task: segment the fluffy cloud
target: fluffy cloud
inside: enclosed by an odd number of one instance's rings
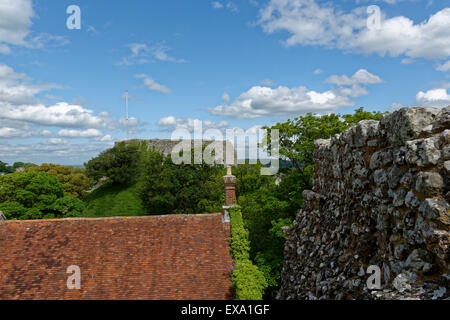
[[[58,46],[67,44],[69,42],[65,37],[51,35],[47,33],[41,33],[35,36],[31,36],[32,19],[35,15],[32,4],[32,0],[2,0],[0,3],[0,53],[5,54],[11,53],[10,45],[22,46],[30,48],[42,48],[46,46]]]
[[[286,41],[286,45],[317,45],[351,51],[370,53],[374,53],[384,56],[388,54],[395,57],[402,55],[411,58],[442,59],[450,56],[450,8],[446,8],[434,14],[427,20],[417,24],[409,18],[402,16],[381,19],[380,29],[367,28],[367,16],[366,7],[357,8],[349,12],[344,12],[330,5],[322,5],[314,0],[271,0],[260,12],[259,23],[265,32],[270,33],[281,31],[286,31],[291,35]]]
[[[367,70],[361,69],[350,77],[345,75],[341,76],[334,75],[328,78],[328,82],[339,86],[328,91],[320,92],[310,90],[303,86],[292,88],[281,86],[275,88],[255,86],[240,95],[230,104],[223,104],[209,109],[209,112],[213,114],[248,119],[266,116],[275,116],[290,115],[311,112],[324,113],[334,111],[341,107],[353,106],[354,102],[348,97],[358,97],[369,93],[362,85],[373,84],[382,82],[381,78],[368,72]]]
[[[226,102],[229,102],[230,101],[230,97],[228,93],[224,92],[222,95],[222,100]]]
[[[75,128],[104,128],[113,126],[113,120],[105,111],[95,116],[93,111],[76,105],[71,105],[65,102],[60,102],[50,106],[46,106],[42,104],[30,105],[22,105],[14,106],[5,104],[0,101],[0,119],[18,120],[45,126],[55,126]]]
[[[165,94],[169,94],[171,92],[170,88],[166,87],[166,86],[161,84],[157,82],[153,79],[145,74],[138,74],[134,76],[139,79],[143,79],[143,86],[144,86],[150,90],[160,92]]]
[[[0,8],[0,43],[25,46],[28,42],[24,39],[29,35],[29,29],[32,24],[31,20],[34,14],[31,0],[16,0],[12,1],[1,1]]]
[[[450,60],[442,64],[437,67],[437,70],[442,72],[446,72],[450,71]]]
[[[48,139],[48,141],[49,144],[56,145],[67,144],[68,142],[67,140],[59,138],[52,138]]]
[[[79,130],[75,130],[63,129],[58,132],[59,137],[76,138],[97,138],[103,136],[103,133],[99,130],[95,129]]]
[[[59,88],[59,86],[52,84],[40,84],[38,85],[31,83],[31,79],[24,73],[17,73],[10,67],[6,65],[0,64],[0,102],[7,103],[15,105],[20,104],[29,104],[37,102],[35,95],[41,92],[55,88]]]
[[[334,75],[330,76],[327,80],[327,82],[332,83],[338,85],[350,85],[371,84],[375,84],[383,82],[383,81],[380,77],[373,74],[364,69],[359,69],[355,74],[350,77],[343,75],[342,76]]]
[[[429,90],[425,92],[421,91],[417,93],[416,98],[416,103],[421,106],[430,107],[445,107],[450,105],[450,94],[447,93],[447,89],[443,88],[437,88],[439,89],[435,89]]]
[[[201,121],[202,127],[203,130],[212,129],[220,129],[228,127],[229,123],[227,121],[215,122],[208,120],[202,120],[191,118],[177,118],[173,116],[169,116],[160,119],[157,123],[157,125],[167,131],[173,131],[178,129],[185,130],[191,132],[194,130],[194,126],[196,122]]]
[[[264,116],[271,116],[295,114],[305,112],[327,112],[340,107],[349,106],[354,104],[346,97],[338,96],[330,90],[322,93],[310,90],[305,87],[288,88],[283,86],[274,89],[267,87],[255,86],[238,96],[230,105],[223,104],[209,110],[212,114],[228,116],[236,118],[256,118]]]
[[[0,120],[11,120],[47,126],[56,126],[76,128],[112,128],[114,125],[114,120],[105,112],[95,115],[93,111],[79,105],[60,102],[47,106],[40,102],[36,95],[44,91],[54,88],[59,88],[59,86],[52,84],[34,84],[30,78],[25,74],[15,72],[11,67],[0,64]]]
[[[0,139],[22,138],[35,137],[43,137],[48,136],[52,133],[50,131],[46,130],[33,131],[29,131],[17,128],[4,127],[0,127]]]

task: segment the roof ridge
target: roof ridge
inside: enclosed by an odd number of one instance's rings
[[[50,222],[73,221],[97,221],[120,220],[126,220],[153,219],[170,218],[168,217],[177,218],[182,218],[207,217],[211,217],[220,216],[223,214],[219,212],[220,213],[211,213],[189,214],[175,214],[157,215],[135,216],[124,216],[102,217],[70,217],[66,218],[46,219],[19,220],[4,220],[3,222],[4,224],[17,223],[27,223],[31,222],[35,223],[44,222]]]

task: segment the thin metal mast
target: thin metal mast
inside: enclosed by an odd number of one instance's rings
[[[126,99],[126,140],[128,140],[129,131],[128,126],[129,117],[128,114],[128,90],[127,90],[125,95]]]

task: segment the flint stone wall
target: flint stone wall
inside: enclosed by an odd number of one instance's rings
[[[450,236],[449,232],[450,174],[450,107],[442,109],[416,107],[401,109],[385,116],[379,121],[362,121],[352,128],[328,140],[316,140],[313,190],[303,192],[303,206],[296,218],[293,227],[286,231],[285,259],[278,299],[403,299],[407,298],[442,299],[449,297],[449,254]],[[366,282],[369,276],[366,272],[370,264],[381,268],[381,290],[368,290]]]

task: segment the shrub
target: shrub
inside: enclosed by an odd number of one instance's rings
[[[236,206],[230,209],[231,225],[231,235],[230,242],[231,252],[235,265],[232,272],[232,281],[235,291],[237,300],[262,300],[264,292],[268,285],[263,272],[255,265],[251,262],[249,253],[250,249],[250,244],[248,232],[244,226],[240,207]]]

